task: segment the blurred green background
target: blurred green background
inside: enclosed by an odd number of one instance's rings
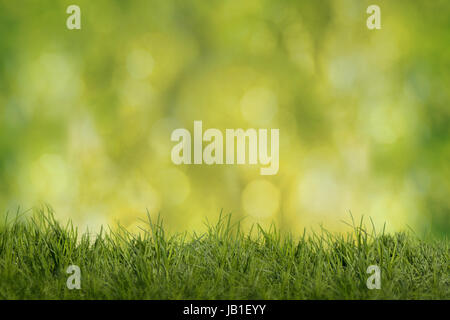
[[[95,231],[102,224],[118,222],[134,230],[147,209],[153,217],[160,212],[169,230],[203,230],[205,218],[214,221],[221,210],[234,213],[235,218],[246,217],[244,224],[275,222],[281,229],[296,232],[322,224],[333,232],[347,228],[340,220],[349,220],[349,210],[356,217],[371,216],[378,227],[385,222],[388,230],[412,229],[444,236],[450,232],[450,174],[449,170],[450,4],[447,0],[375,0],[270,1],[266,0],[62,1],[0,1],[0,214],[47,203],[53,207],[59,219],[73,219],[77,225]],[[280,170],[276,176],[260,176],[258,166],[175,166],[170,159],[172,129],[183,127],[192,130],[194,120],[203,120],[203,128],[280,128]],[[82,30],[66,29],[66,7],[75,3],[81,7]],[[366,9],[371,3],[381,6],[382,30],[368,30]]]

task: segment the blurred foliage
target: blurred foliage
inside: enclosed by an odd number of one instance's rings
[[[173,230],[202,229],[205,218],[217,216],[220,210],[264,224],[274,221],[283,229],[295,231],[322,223],[331,230],[342,229],[349,210],[356,216],[369,215],[376,224],[397,230],[410,226],[414,229],[443,235],[450,233],[450,144],[449,135],[450,5],[448,1],[325,0],[317,1],[279,0],[143,1],[12,1],[0,0],[0,211],[49,203],[60,218],[71,218],[80,225],[93,228],[116,221],[133,229],[147,208],[152,215],[161,212],[167,226]],[[183,127],[192,130],[193,120],[202,120],[205,128],[280,128],[280,172],[274,176],[259,176],[259,166],[175,166],[170,159],[172,129]],[[66,7],[74,2],[81,7],[82,30],[67,30]],[[381,8],[382,30],[367,30],[366,7],[376,2]]]

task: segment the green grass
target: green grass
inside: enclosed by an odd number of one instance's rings
[[[72,224],[61,226],[47,210],[27,217],[16,218],[0,227],[0,298],[7,299],[446,299],[450,299],[449,256],[448,239],[434,239],[422,240],[411,233],[378,234],[371,228],[369,233],[361,223],[353,227],[348,234],[332,234],[324,230],[318,233],[294,237],[288,234],[282,234],[275,228],[264,230],[257,226],[247,233],[242,232],[238,224],[232,224],[229,215],[224,215],[202,235],[190,234],[166,235],[161,221],[148,221],[144,232],[139,235],[133,235],[123,228],[103,230],[99,235],[79,234]],[[73,263],[81,268],[81,290],[69,290],[66,286],[66,268]],[[366,288],[367,267],[374,264],[381,267],[381,290],[370,290]]]

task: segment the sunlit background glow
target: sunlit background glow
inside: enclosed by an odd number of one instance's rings
[[[214,221],[222,210],[243,219],[246,226],[256,222],[266,225],[274,223],[283,229],[297,233],[321,225],[333,231],[348,228],[341,221],[367,216],[380,228],[385,222],[388,230],[401,230],[410,227],[417,231],[444,235],[450,233],[450,141],[449,136],[450,4],[446,1],[378,1],[382,14],[382,30],[366,29],[366,7],[375,1],[345,0],[300,1],[238,0],[202,1],[49,1],[21,1],[22,6],[13,1],[0,0],[0,213],[50,204],[59,219],[71,219],[81,227],[96,230],[103,224],[121,224],[137,231],[148,210],[153,217],[160,213],[170,231],[204,230],[204,220]],[[177,128],[186,128],[192,132],[194,120],[203,120],[203,128],[280,128],[280,169],[276,176],[260,176],[260,165],[176,166],[171,161],[171,132]],[[67,30],[65,8],[74,2],[81,7],[82,30]]]

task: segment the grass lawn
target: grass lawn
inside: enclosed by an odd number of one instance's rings
[[[450,299],[449,250],[448,239],[421,239],[410,233],[380,234],[357,223],[349,234],[332,234],[324,230],[319,233],[295,236],[280,233],[275,227],[265,231],[256,225],[250,232],[243,233],[237,224],[232,224],[229,215],[222,215],[218,222],[209,227],[209,231],[202,235],[190,234],[166,235],[161,220],[147,222],[147,231],[135,236],[124,229],[102,231],[99,235],[79,234],[71,224],[62,227],[48,211],[41,211],[31,216],[12,219],[0,227],[0,298],[5,299],[446,299]],[[79,266],[81,271],[81,290],[69,290],[65,284],[69,276],[66,272],[67,267],[73,264]],[[365,284],[369,276],[366,272],[369,265],[378,265],[381,269],[381,290],[369,290]]]

